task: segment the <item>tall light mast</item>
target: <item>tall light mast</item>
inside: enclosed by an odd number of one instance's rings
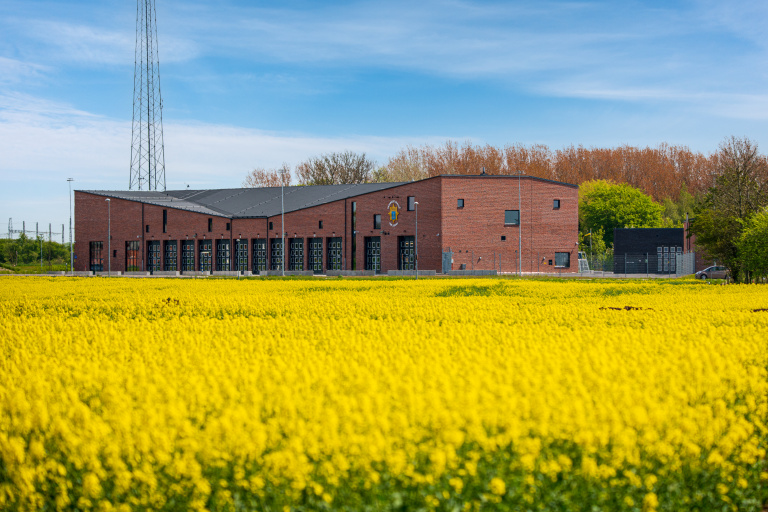
[[[157,34],[155,0],[137,0],[136,37],[134,81],[132,135],[129,190],[166,190],[164,151],[162,120],[162,101],[160,87],[160,75],[157,42]]]

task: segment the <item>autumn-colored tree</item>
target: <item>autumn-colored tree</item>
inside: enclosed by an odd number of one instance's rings
[[[242,185],[247,188],[276,187],[291,185],[291,169],[285,162],[280,168],[272,169],[256,168],[247,175]]]

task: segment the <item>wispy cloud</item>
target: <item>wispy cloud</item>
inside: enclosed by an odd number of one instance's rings
[[[0,85],[11,86],[27,82],[35,81],[48,72],[50,72],[50,67],[17,60],[0,56]]]
[[[128,181],[131,131],[130,123],[106,118],[81,111],[66,105],[21,95],[7,96],[0,95],[0,175],[4,181],[25,181],[32,172],[40,179],[55,179],[63,174],[76,176],[79,182],[90,182],[95,187],[123,188]],[[169,185],[187,183],[208,187],[239,186],[247,172],[257,166],[276,167],[285,162],[292,166],[311,156],[327,152],[347,150],[365,153],[381,162],[409,143],[437,143],[446,140],[444,136],[424,137],[417,140],[403,137],[381,137],[373,135],[356,135],[332,137],[297,133],[277,133],[231,126],[191,122],[187,123],[168,123],[164,126],[167,178]]]

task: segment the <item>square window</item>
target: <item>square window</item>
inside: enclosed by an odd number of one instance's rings
[[[555,267],[566,268],[570,268],[570,253],[566,252],[555,252]]]
[[[504,220],[505,225],[511,225],[516,226],[520,224],[520,219],[519,210],[506,210]]]
[[[415,209],[415,196],[408,196],[407,199],[407,211],[414,211]]]
[[[506,241],[506,236],[504,235],[501,236],[501,241]]]
[[[458,199],[457,202],[457,208],[464,208],[464,199]]]
[[[559,209],[560,207],[560,201],[559,199],[555,199],[554,201],[553,199],[553,209]]]
[[[379,214],[375,214],[374,217],[374,225],[373,229],[381,229],[381,215]]]

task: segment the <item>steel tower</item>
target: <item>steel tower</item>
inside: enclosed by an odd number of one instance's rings
[[[162,102],[160,88],[160,76],[157,43],[157,34],[155,0],[137,0],[136,37],[133,106],[131,160],[129,190],[166,190],[163,132],[162,125]]]

